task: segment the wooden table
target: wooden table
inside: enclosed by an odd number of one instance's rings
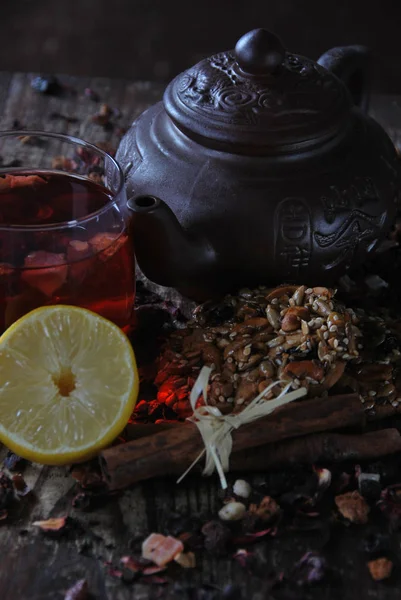
[[[187,591],[179,592],[173,583],[167,587],[137,583],[128,585],[109,575],[105,566],[106,561],[118,561],[121,556],[130,553],[132,540],[152,532],[163,532],[170,512],[184,510],[215,514],[221,505],[215,479],[190,478],[180,485],[160,479],[136,486],[88,513],[71,508],[74,482],[66,468],[53,468],[30,465],[24,471],[25,480],[33,487],[32,495],[22,500],[9,521],[0,522],[1,567],[0,572],[0,599],[5,600],[57,600],[63,598],[66,590],[80,578],[87,578],[92,596],[98,600],[171,598],[175,599],[210,598],[206,595],[195,594],[190,588],[207,584],[214,598],[222,598],[224,588],[228,583],[239,587],[230,598],[252,600],[263,600],[263,579],[250,574],[231,558],[216,559],[203,554],[198,555],[197,569],[180,571],[177,577],[180,584],[189,586]],[[59,78],[70,89],[61,96],[43,96],[30,88],[31,75],[0,73],[0,129],[11,129],[16,119],[26,128],[66,132],[94,142],[109,140],[117,146],[118,138],[116,131],[107,131],[90,121],[99,106],[84,95],[85,88],[95,89],[102,101],[122,110],[121,125],[126,126],[148,106],[161,98],[163,87],[157,84],[65,77]],[[359,550],[361,537],[356,528],[343,529],[342,534],[331,540],[325,551],[337,561],[341,580],[316,592],[308,591],[305,597],[325,599],[342,597],[346,600],[358,597],[384,600],[399,598],[398,584],[379,585],[371,582],[366,569],[366,559]],[[320,548],[325,542],[319,533],[307,536],[294,533],[259,545],[253,549],[266,573],[272,569],[290,569],[306,550]],[[373,97],[372,113],[388,130],[397,144],[401,145],[401,97]],[[45,536],[32,526],[33,521],[68,514],[82,525],[82,533],[54,539]],[[52,112],[78,119],[68,125],[64,119],[51,117]],[[264,484],[264,474],[251,477],[254,483]]]

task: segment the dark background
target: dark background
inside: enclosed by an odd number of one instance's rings
[[[209,54],[233,47],[238,37],[250,29],[263,26],[277,33],[290,50],[315,58],[331,46],[356,43],[369,45],[374,59],[373,88],[380,92],[401,93],[401,0],[263,0],[169,0],[0,0],[0,70],[14,70],[167,81],[179,72]]]

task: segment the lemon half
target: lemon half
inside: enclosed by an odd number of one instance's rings
[[[134,408],[138,393],[138,374],[134,352],[127,337],[115,324],[88,310],[72,306],[56,305],[36,309],[19,319],[0,337],[0,441],[18,455],[35,462],[52,465],[61,465],[90,458],[113,441],[125,426]]]

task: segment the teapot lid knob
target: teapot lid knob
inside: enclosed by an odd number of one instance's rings
[[[284,61],[286,51],[279,38],[275,35],[265,29],[259,28],[251,31],[242,36],[238,41],[235,47],[235,54],[237,62],[242,72],[255,76],[274,74]]]

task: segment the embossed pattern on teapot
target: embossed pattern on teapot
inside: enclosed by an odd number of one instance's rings
[[[121,142],[117,157],[123,168],[133,164],[127,175],[135,248],[139,264],[148,277],[160,284],[175,287],[186,295],[200,300],[244,286],[288,282],[318,284],[334,284],[341,275],[361,263],[391,228],[399,196],[400,166],[393,144],[382,128],[362,110],[368,104],[364,84],[368,61],[366,49],[358,46],[331,49],[316,62],[286,51],[277,37],[262,28],[248,33],[239,40],[234,51],[224,52],[202,61],[173,80],[166,89],[163,100],[144,112],[134,123]]]

